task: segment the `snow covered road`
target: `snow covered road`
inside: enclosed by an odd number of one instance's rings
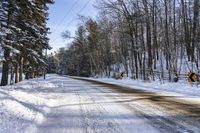
[[[48,75],[46,80],[41,79],[37,79],[30,81],[25,81],[16,85],[3,88],[0,88],[0,132],[3,133],[77,133],[129,133],[157,133],[161,132],[166,133],[175,133],[200,132],[200,110],[199,104],[189,103],[181,99],[180,101],[176,98],[168,96],[161,96],[153,93],[137,90],[127,90],[127,88],[122,88],[118,86],[95,82],[91,82],[53,75]]]
[[[140,133],[145,131],[152,133],[156,133],[158,132],[155,128],[150,125],[148,120],[139,116],[131,110],[123,106],[123,102],[125,102],[128,100],[122,100],[117,98],[119,95],[115,93],[109,92],[105,90],[101,89],[101,86],[96,85],[82,81],[75,80],[63,77],[55,77],[56,81],[50,81],[58,86],[55,91],[49,92],[56,96],[55,101],[55,106],[51,107],[50,112],[45,116],[45,120],[39,125],[38,124],[37,132],[42,133],[68,133],[66,132],[75,133],[103,133],[107,132],[112,133],[118,133],[133,132]],[[65,80],[65,82],[62,81]]]

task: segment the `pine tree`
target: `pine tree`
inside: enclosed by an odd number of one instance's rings
[[[13,48],[13,46],[15,42],[15,34],[14,34],[17,29],[15,26],[15,18],[17,13],[16,10],[17,8],[15,4],[13,3],[16,1],[8,0],[4,0],[2,1],[1,18],[1,27],[4,33],[1,39],[1,44],[4,51],[4,58],[2,72],[2,76],[1,85],[7,85],[8,83],[9,66],[9,62],[11,61],[10,55],[11,51],[16,52],[16,49]]]
[[[24,61],[28,65],[27,69],[31,70],[31,77],[36,77],[36,70],[40,67],[45,64],[46,66],[46,61],[44,51],[44,49],[50,49],[47,36],[48,32],[48,28],[46,27],[46,23],[48,15],[47,10],[47,4],[51,4],[54,2],[51,0],[38,0],[34,1],[24,0],[3,0],[1,3],[2,7],[0,11],[1,33],[1,44],[4,51],[4,57],[2,77],[1,85],[7,85],[8,81],[9,67],[11,68],[11,80],[13,80],[13,75],[15,71],[15,82],[22,81],[22,74],[24,67]]]

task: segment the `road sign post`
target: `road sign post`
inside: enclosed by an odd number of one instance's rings
[[[121,79],[125,77],[125,71],[123,72],[121,72],[119,76],[120,76]]]
[[[197,75],[193,72],[189,72],[188,75],[188,82],[193,83],[197,81]]]

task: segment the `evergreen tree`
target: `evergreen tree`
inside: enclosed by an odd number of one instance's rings
[[[9,68],[11,68],[11,80],[13,80],[13,76],[15,71],[15,82],[22,81],[22,75],[24,66],[24,62],[27,62],[25,68],[29,69],[30,77],[36,77],[36,70],[45,64],[46,66],[46,58],[44,52],[44,50],[50,49],[47,36],[48,32],[48,28],[46,27],[46,23],[48,15],[47,11],[48,9],[47,4],[51,4],[54,2],[51,0],[38,0],[34,1],[24,0],[3,0],[1,3],[2,7],[0,11],[1,12],[0,16],[1,22],[1,32],[5,34],[1,34],[1,44],[4,51],[4,58],[1,85],[8,85],[8,80]]]

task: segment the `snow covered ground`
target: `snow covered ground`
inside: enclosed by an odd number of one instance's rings
[[[47,96],[44,97],[44,94],[39,92],[39,89],[43,88],[43,89],[47,88],[51,88],[55,86],[53,84],[36,79],[35,81],[25,81],[21,83],[12,86],[0,87],[0,133],[22,133],[26,132],[35,131],[32,129],[36,129],[36,124],[42,122],[43,118],[44,118],[44,114],[43,114],[46,108],[44,107],[46,106],[50,104],[51,104],[51,100],[47,98]]]
[[[62,133],[72,132],[70,133],[87,132],[91,133],[94,132],[111,132],[116,133],[131,132],[134,130],[139,133],[142,131],[146,131],[154,133],[158,132],[155,128],[148,124],[148,120],[144,118],[140,118],[135,114],[131,111],[123,107],[122,105],[115,103],[116,100],[112,98],[109,98],[109,93],[107,94],[103,92],[94,85],[81,81],[71,79],[54,75],[48,75],[46,81],[41,78],[28,81],[24,81],[18,84],[12,86],[0,87],[0,133],[33,133],[37,132],[46,133],[58,133],[56,132]]]
[[[12,86],[0,87],[0,133],[86,133],[102,133],[106,132],[111,133],[146,133],[157,133],[161,132],[165,133],[172,132],[199,132],[200,122],[197,122],[199,117],[196,112],[190,112],[188,111],[195,110],[188,106],[187,112],[183,112],[182,104],[172,103],[166,98],[161,97],[159,98],[164,100],[160,106],[160,101],[157,97],[145,94],[140,96],[137,91],[137,95],[133,94],[119,93],[113,91],[108,87],[79,80],[72,79],[67,77],[63,77],[56,75],[48,75],[46,80],[40,78],[22,82]],[[133,85],[130,81],[123,80],[121,81],[114,81],[118,84]],[[165,101],[166,107],[161,107]],[[190,116],[195,115],[195,118],[190,118]],[[107,82],[111,82],[110,80],[105,82]],[[172,108],[178,108],[175,110]]]

